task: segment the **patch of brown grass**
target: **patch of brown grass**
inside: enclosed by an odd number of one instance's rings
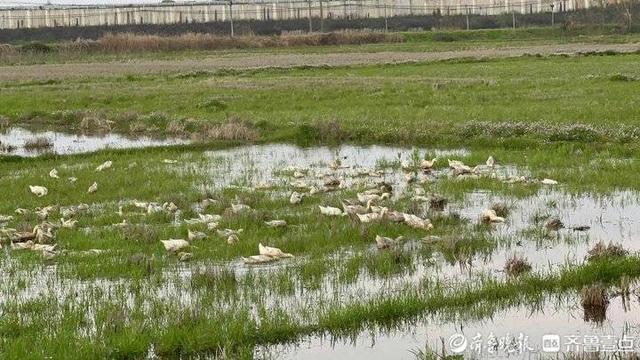
[[[0,130],[6,128],[8,128],[10,124],[10,122],[9,118],[0,115]]]
[[[64,49],[75,49],[82,51],[98,48],[105,51],[118,52],[141,51],[157,51],[198,50],[208,50],[240,48],[289,47],[338,45],[404,42],[404,37],[399,34],[389,34],[374,32],[334,32],[336,33],[283,35],[275,37],[250,35],[246,36],[229,37],[210,34],[203,34],[189,33],[176,36],[168,36],[146,35],[129,33],[117,34],[107,34],[96,42],[76,43],[67,45]]]
[[[48,149],[52,147],[53,147],[53,143],[49,138],[45,137],[36,137],[25,141],[25,142],[23,146],[25,150],[32,151],[36,151]]]
[[[174,119],[169,122],[166,127],[166,131],[168,134],[180,136],[180,135],[184,135],[186,131],[186,127],[183,121],[182,120]]]
[[[79,125],[81,129],[86,132],[106,132],[111,131],[113,121],[111,121],[103,117],[96,114],[89,114],[82,118]]]
[[[350,136],[349,132],[343,128],[341,123],[339,119],[334,119],[329,121],[317,121],[313,126],[316,130],[318,139],[324,142],[342,142],[347,140]]]
[[[617,244],[610,243],[606,246],[604,242],[598,242],[592,249],[588,251],[587,260],[589,261],[593,261],[605,258],[614,257],[621,257],[627,255],[628,251],[624,249],[621,245]]]
[[[606,319],[606,312],[609,302],[607,290],[605,286],[601,284],[594,284],[594,285],[582,287],[581,296],[581,304],[584,310],[584,315],[585,321],[592,321],[600,323]]]
[[[529,272],[532,268],[531,264],[525,259],[514,255],[509,258],[505,264],[504,268],[506,272],[509,276],[517,276],[525,272]]]
[[[207,140],[230,140],[253,141],[257,140],[259,138],[259,134],[252,124],[249,123],[236,118],[230,118],[226,123],[209,126],[205,135]]]

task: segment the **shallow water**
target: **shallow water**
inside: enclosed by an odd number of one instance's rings
[[[144,136],[133,138],[111,133],[100,135],[75,135],[51,131],[39,132],[33,132],[29,130],[21,128],[12,128],[5,132],[0,132],[0,143],[3,145],[10,145],[16,149],[10,152],[0,152],[0,156],[5,155],[13,155],[27,157],[31,157],[40,155],[44,153],[65,154],[71,154],[91,152],[106,149],[120,149],[165,146],[183,144],[187,143],[187,140],[173,138],[163,139],[156,139]],[[29,150],[24,148],[25,142],[41,137],[49,139],[53,146],[40,150]]]
[[[298,344],[257,349],[259,356],[268,355],[278,359],[417,359],[413,352],[425,349],[426,345],[438,354],[442,353],[442,337],[447,354],[462,354],[467,358],[538,358],[542,356],[550,357],[560,353],[574,353],[593,352],[593,338],[600,342],[596,345],[604,354],[611,353],[608,349],[623,349],[617,342],[625,336],[632,340],[633,350],[637,351],[640,344],[640,304],[633,297],[625,309],[621,297],[614,298],[609,305],[605,320],[600,323],[583,321],[584,314],[578,299],[569,297],[558,303],[550,299],[541,306],[518,306],[496,312],[492,317],[479,320],[463,320],[453,321],[435,316],[427,318],[408,328],[389,331],[383,330],[368,330],[347,339],[315,336],[301,340]],[[542,339],[545,335],[549,338],[558,335],[560,340],[558,352],[548,342],[545,347]],[[449,342],[454,337],[465,339],[467,344],[462,351],[464,340],[456,347]],[[494,337],[499,343],[511,343],[512,347],[499,345],[497,349],[492,345]]]

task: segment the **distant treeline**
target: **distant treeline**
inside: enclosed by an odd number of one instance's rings
[[[391,31],[428,30],[434,29],[443,30],[466,29],[468,24],[470,29],[486,29],[509,28],[513,26],[513,14],[489,15],[461,15],[447,16],[440,13],[426,16],[403,16],[391,17],[386,20],[382,18],[334,18],[321,21],[317,18],[312,19],[312,30],[317,31],[321,30],[329,32],[348,30],[383,30],[387,28]],[[127,33],[168,36],[189,33],[196,33],[226,35],[230,34],[230,22],[211,22],[209,23],[188,23],[156,25],[143,24],[135,25],[121,25],[77,27],[35,28],[0,30],[0,43],[15,43],[36,41],[47,42],[81,39],[99,39],[108,34]],[[597,26],[601,25],[620,32],[640,30],[638,26],[628,20],[640,18],[640,4],[630,9],[630,16],[621,5],[610,5],[603,8],[593,8],[554,14],[555,24],[568,30],[581,26]],[[299,33],[309,31],[309,19],[295,19],[291,20],[234,20],[235,35],[279,35],[289,33]],[[523,14],[515,13],[516,27],[528,27],[547,26],[551,24],[551,13],[541,13]]]

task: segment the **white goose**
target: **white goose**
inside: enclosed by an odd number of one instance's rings
[[[350,203],[346,201],[343,201],[342,206],[343,204],[343,211],[348,214],[350,215],[359,214],[365,214],[369,212],[370,213],[372,200],[369,200],[366,205],[366,207],[362,205],[353,203]]]
[[[403,238],[403,236],[400,236],[395,239],[389,237],[385,237],[378,235],[377,234],[375,239],[378,250],[379,249],[384,249],[396,247]]]
[[[404,221],[405,223],[411,227],[418,229],[429,230],[433,228],[433,226],[430,221],[429,219],[423,219],[415,215],[405,213],[404,215],[403,213]]]
[[[287,222],[284,220],[273,220],[269,221],[265,221],[265,223],[267,226],[276,228],[277,227],[285,227],[287,226]]]
[[[253,209],[249,206],[244,204],[232,204],[231,207],[232,212],[237,214],[245,212],[252,210]]]
[[[423,160],[420,165],[422,170],[431,170],[437,161],[437,158],[433,158],[432,160]]]
[[[96,168],[95,170],[99,172],[100,172],[106,169],[111,168],[113,163],[109,160],[110,161],[106,161],[97,167]]]
[[[304,195],[300,193],[294,191],[291,195],[289,200],[290,204],[294,204],[293,205],[301,203]]]
[[[87,192],[90,193],[94,193],[98,190],[98,186],[97,182],[95,182],[89,187]]]
[[[59,177],[57,169],[53,168],[55,169],[53,169],[49,172],[49,176],[52,178],[59,179]]]
[[[265,246],[260,243],[259,244],[259,254],[273,257],[278,258],[291,258],[295,257],[292,254],[288,253],[284,253],[281,249],[273,247]]]
[[[501,223],[505,221],[504,217],[497,216],[496,211],[491,209],[486,209],[482,212],[481,216],[481,220],[485,222],[494,223]]]
[[[29,188],[32,194],[36,195],[38,197],[42,197],[48,194],[48,190],[46,187],[42,186],[29,186]]]
[[[372,194],[360,193],[357,194],[358,202],[359,200],[362,204],[366,204],[370,200],[375,202],[376,201],[384,200],[389,198],[391,194],[386,192],[380,195],[376,194]]]
[[[206,233],[198,231],[194,231],[188,230],[188,237],[187,237],[189,241],[193,241],[205,239],[207,237]]]
[[[335,207],[325,206],[319,206],[320,211],[322,215],[331,216],[338,216],[347,215],[340,209]]]
[[[60,220],[62,228],[74,228],[76,225],[78,221],[74,219],[70,219],[66,220],[63,218],[61,218]]]
[[[375,212],[366,214],[356,214],[361,223],[369,223],[382,220],[385,216],[386,212],[386,208],[384,208],[383,211],[379,212]]]
[[[184,249],[189,247],[190,246],[189,242],[183,239],[171,239],[167,240],[160,240],[166,250],[170,252],[177,252]]]

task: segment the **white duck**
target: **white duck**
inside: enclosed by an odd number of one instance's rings
[[[46,187],[42,186],[29,186],[29,188],[32,194],[36,195],[38,197],[42,197],[48,194],[48,190]]]
[[[303,198],[304,195],[300,193],[294,191],[291,195],[289,200],[290,204],[298,204],[302,202]]]
[[[68,180],[70,183],[75,183],[77,181],[77,177],[69,177]]]
[[[160,240],[166,250],[170,252],[177,252],[184,249],[189,247],[190,246],[189,242],[183,239],[171,239],[167,240]]]
[[[273,247],[265,246],[260,243],[259,244],[259,254],[262,255],[270,256],[276,258],[291,258],[295,257],[292,254],[288,253],[284,253],[281,249]]]
[[[347,214],[343,213],[341,209],[335,207],[325,206],[319,206],[320,211],[322,215],[331,216],[340,216],[345,215]]]
[[[87,192],[90,193],[94,193],[98,190],[98,186],[97,182],[95,182],[88,188]]]
[[[389,198],[391,194],[385,192],[380,195],[376,194],[372,194],[360,193],[357,194],[358,201],[359,201],[363,204],[365,204],[371,200],[372,201],[378,201],[383,200]]]
[[[59,179],[59,177],[57,169],[53,168],[55,169],[53,169],[49,172],[49,176],[52,178]]]
[[[494,158],[492,157],[494,156],[489,156],[489,157],[486,161],[486,165],[490,167],[494,167],[496,164],[496,162]]]
[[[497,216],[496,211],[491,209],[486,209],[482,212],[481,216],[481,220],[485,222],[494,223],[501,223],[505,221],[505,218]]]
[[[207,237],[206,233],[198,231],[194,231],[188,230],[188,237],[187,237],[189,241],[201,240],[206,238]]]
[[[384,217],[386,213],[386,209],[380,212],[376,212],[365,214],[356,214],[361,223],[369,223],[382,220]]]
[[[76,225],[78,221],[74,219],[71,219],[65,220],[64,217],[60,219],[61,225],[64,228],[74,228]]]
[[[100,172],[106,169],[111,168],[113,164],[112,161],[108,160],[110,161],[106,161],[97,167],[96,168],[95,170],[99,172]]]
[[[558,183],[557,181],[550,179],[546,178],[541,181],[541,183],[544,185],[557,185]]]
[[[378,235],[377,234],[375,239],[378,250],[379,249],[384,249],[396,247],[403,238],[403,236],[400,236],[395,239],[393,239],[389,237],[385,237]]]
[[[411,227],[419,229],[429,230],[433,228],[433,226],[430,221],[429,219],[423,219],[415,215],[405,213],[404,215],[403,213],[404,221],[405,223]]]
[[[342,206],[343,204],[343,211],[348,214],[352,215],[357,214],[365,214],[371,211],[371,204],[373,200],[369,200],[366,205],[366,207],[362,205],[353,203],[350,203],[346,201],[343,201]]]
[[[428,170],[432,169],[436,162],[437,162],[437,158],[433,158],[432,160],[426,160],[426,159],[421,162],[420,166],[422,170]]]
[[[255,264],[259,264],[272,262],[278,260],[278,258],[270,257],[272,256],[262,255],[251,255],[253,256],[246,257],[242,257],[243,262],[250,265]]]
[[[269,221],[265,221],[265,224],[270,227],[285,227],[287,226],[287,222],[284,220],[273,220]]]
[[[253,209],[249,206],[244,204],[232,204],[231,207],[232,212],[237,214],[245,212],[252,210]]]

